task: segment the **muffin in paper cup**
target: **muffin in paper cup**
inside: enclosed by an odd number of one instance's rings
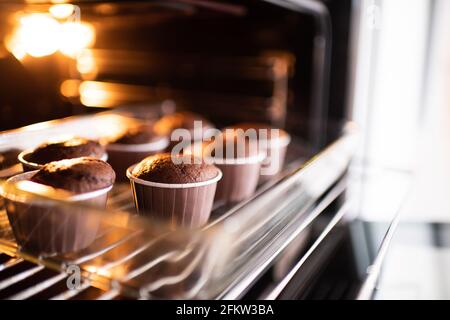
[[[87,192],[77,193],[34,182],[33,178],[40,170],[24,172],[7,180],[2,191],[8,218],[17,242],[23,249],[45,255],[75,251],[85,248],[95,240],[102,218],[98,212],[93,212],[87,209],[89,207],[97,209],[105,209],[107,196],[112,187],[112,183],[106,187]],[[25,182],[32,186],[32,190],[37,191],[38,198],[25,195],[16,189],[9,188],[9,185]],[[47,196],[45,192],[64,194],[64,200]],[[112,169],[105,163],[110,169],[113,175]]]
[[[181,146],[181,148],[187,147],[192,143],[211,138],[215,133],[215,127],[209,120],[198,114],[187,111],[181,111],[165,115],[156,122],[154,128],[158,134],[167,136],[171,138],[170,142],[167,148],[167,152],[172,152],[176,146]],[[177,129],[183,129],[188,133],[190,137],[189,141],[181,140],[180,142],[178,135],[173,135]]]
[[[134,199],[137,211],[140,215],[147,215],[170,223],[174,227],[178,226],[191,227],[200,227],[205,225],[209,219],[213,204],[217,183],[222,177],[222,172],[215,166],[204,166],[200,164],[184,165],[170,164],[171,154],[160,154],[146,158],[141,163],[131,166],[127,171],[127,175],[130,180],[134,196]],[[153,175],[153,178],[142,178],[137,172],[138,166],[142,166],[146,161],[152,169],[159,172]],[[208,170],[208,175],[202,175],[201,170]],[[177,159],[185,157],[180,155],[176,155]],[[187,179],[194,177],[194,181]],[[169,183],[160,182],[165,180]],[[160,166],[160,169],[156,168],[156,166]]]
[[[102,139],[102,142],[105,146],[108,156],[108,161],[116,172],[116,176],[119,181],[127,181],[126,170],[132,165],[151,155],[162,152],[169,146],[169,140],[167,136],[156,135],[151,125],[136,125],[129,128],[114,138],[106,138]]]
[[[223,202],[230,203],[242,201],[252,196],[257,188],[261,168],[261,164],[265,156],[265,155],[261,153],[253,157],[232,159],[215,159],[214,162],[217,167],[222,171],[223,177],[218,185],[215,200]]]
[[[192,154],[198,157],[202,157],[207,163],[212,163],[218,167],[223,173],[223,177],[218,184],[215,200],[222,203],[231,203],[243,201],[253,195],[257,187],[260,174],[261,164],[265,157],[265,153],[257,148],[255,140],[248,139],[233,132],[224,132],[212,142],[196,143],[189,148],[185,150],[185,154]],[[226,154],[231,149],[233,154]],[[242,154],[237,150],[242,148]]]
[[[22,165],[24,172],[28,171],[39,170],[47,163],[67,159],[71,159],[81,157],[93,157],[105,161],[108,159],[108,155],[103,147],[96,141],[78,137],[74,137],[72,138],[60,141],[54,141],[42,144],[36,148],[24,150],[19,154],[18,159]]]
[[[265,153],[265,157],[261,165],[260,181],[264,182],[276,175],[282,170],[285,160],[287,149],[290,143],[291,139],[290,135],[284,130],[272,127],[262,123],[242,123],[229,127],[233,129],[241,129],[245,131],[254,129],[256,138],[258,141],[258,149]]]
[[[23,249],[28,250],[42,254],[50,254],[68,252],[79,250],[88,246],[95,240],[101,220],[100,216],[95,213],[91,213],[85,208],[77,208],[76,205],[91,206],[101,209],[106,207],[107,193],[113,186],[83,194],[78,194],[68,199],[74,206],[73,208],[68,206],[60,207],[56,205],[52,206],[50,202],[46,203],[30,203],[23,199],[12,194],[3,192],[7,214],[11,226],[17,242]],[[6,184],[29,179],[38,171],[30,171],[15,176],[7,180]]]

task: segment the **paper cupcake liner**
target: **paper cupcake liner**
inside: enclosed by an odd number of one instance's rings
[[[221,172],[214,178],[204,182],[180,184],[171,184],[157,183],[141,180],[131,175],[134,165],[127,170],[127,175],[131,182],[136,207],[138,214],[153,217],[168,222],[174,227],[178,226],[191,227],[199,227],[203,226],[207,223],[212,209],[217,182],[223,177]]]
[[[17,242],[23,248],[41,254],[47,254],[62,253],[80,250],[88,246],[95,240],[101,221],[101,217],[96,213],[91,213],[84,208],[55,206],[33,203],[28,203],[15,199],[4,194],[8,218]],[[83,194],[76,195],[69,201],[85,206],[90,206],[101,209],[106,207],[107,193],[112,187],[103,189]],[[33,171],[18,175],[8,180],[7,183],[23,180],[27,180],[37,171]]]
[[[240,164],[215,164],[222,171],[223,175],[222,180],[218,183],[216,195],[215,199],[218,201],[231,202],[238,202],[247,199],[255,192],[258,182],[261,164],[260,162],[252,162],[254,163]]]
[[[27,149],[29,150],[25,150],[19,154],[18,159],[22,165],[23,171],[26,172],[42,169],[41,168],[45,165],[41,164],[37,164],[26,160],[25,157],[33,151],[32,149]],[[103,161],[107,161],[108,159],[108,154],[105,152],[99,159]]]
[[[276,146],[268,148],[266,157],[263,161],[261,167],[260,182],[264,182],[271,179],[271,178],[279,173],[282,169],[284,165],[285,160],[288,146],[284,145],[285,146]],[[270,168],[270,172],[268,172],[269,168]],[[274,168],[269,167],[274,166]]]
[[[216,201],[228,203],[233,202],[238,202],[247,199],[255,192],[260,175],[261,162],[266,158],[266,150],[261,150],[255,155],[245,157],[231,158],[213,157],[203,156],[204,148],[196,148],[200,142],[194,144],[185,150],[185,154],[193,154],[198,156],[202,156],[207,163],[211,163],[218,167],[223,172],[223,178],[218,183],[215,199]]]
[[[126,181],[127,179],[126,172],[128,167],[142,160],[148,156],[161,152],[165,150],[169,143],[167,139],[164,139],[155,143],[144,144],[128,145],[114,144],[106,145],[106,149],[108,154],[108,163],[112,166],[115,171],[116,175],[116,179],[119,181]]]

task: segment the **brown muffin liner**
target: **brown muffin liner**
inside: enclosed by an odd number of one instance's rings
[[[35,252],[41,254],[51,254],[75,251],[85,248],[93,242],[97,236],[101,218],[99,214],[91,212],[85,208],[76,208],[77,204],[84,206],[90,206],[101,209],[106,207],[107,194],[111,187],[83,194],[74,195],[72,199],[74,206],[60,206],[41,203],[37,202],[33,203],[28,203],[24,200],[9,194],[4,194],[8,218],[17,242],[23,249]],[[27,180],[37,172],[33,171],[17,175],[6,182],[14,182],[22,180]]]
[[[133,165],[127,171],[127,175],[130,180],[134,196],[135,203],[138,214],[153,217],[170,223],[174,227],[178,226],[191,227],[200,227],[205,225],[208,221],[212,209],[217,182],[221,179],[222,175],[220,171],[216,177],[210,180],[198,183],[176,184],[171,184],[155,183],[138,179],[132,175]]]
[[[258,182],[260,174],[261,161],[256,162],[242,163],[223,163],[221,164],[216,162],[215,164],[223,173],[223,178],[218,184],[215,200],[218,201],[227,203],[234,202],[238,202],[247,199],[255,192]]]
[[[41,169],[44,165],[43,164],[39,164],[27,161],[26,158],[27,155],[33,152],[33,150],[29,149],[25,150],[19,154],[18,159],[22,165],[23,171],[23,172],[27,172]],[[98,159],[105,161],[109,160],[108,159],[108,154],[106,152]]]
[[[285,135],[276,141],[268,142],[268,146],[266,150],[266,156],[261,166],[261,171],[260,182],[264,182],[271,179],[271,178],[279,173],[282,169],[285,161],[287,150],[289,144],[291,139],[289,135],[286,132]],[[274,166],[270,173],[265,170],[272,166]]]
[[[106,145],[106,149],[108,154],[108,163],[112,166],[115,171],[116,175],[116,179],[119,181],[127,181],[127,177],[126,172],[129,167],[134,164],[141,161],[148,156],[164,151],[167,147],[169,143],[167,138],[162,140],[154,142],[155,143],[143,144],[128,145],[120,144],[112,144]]]
[[[218,183],[217,190],[214,200],[222,204],[242,201],[250,197],[256,190],[260,176],[261,164],[266,156],[266,152],[260,150],[258,154],[246,157],[236,158],[224,158],[213,157],[205,155],[205,151],[202,142],[191,144],[190,148],[185,149],[185,154],[193,154],[204,159],[208,163],[214,164],[217,167],[222,171],[223,177]]]

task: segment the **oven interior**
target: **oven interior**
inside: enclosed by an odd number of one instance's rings
[[[346,124],[349,111],[347,107],[351,1],[232,1],[173,0],[169,1],[76,1],[69,5],[73,12],[67,17],[59,18],[55,5],[37,1],[1,3],[1,27],[4,46],[0,61],[0,128],[6,132],[0,135],[0,148],[16,147],[27,148],[43,141],[52,135],[75,133],[96,137],[101,136],[102,129],[113,125],[117,115],[124,114],[149,120],[180,110],[191,110],[203,115],[220,128],[239,122],[263,122],[287,130],[293,137],[286,166],[280,175],[260,186],[252,199],[230,206],[216,207],[209,225],[202,230],[178,230],[170,241],[165,238],[167,228],[133,215],[129,185],[115,185],[108,208],[111,215],[104,223],[115,232],[100,234],[98,243],[82,252],[46,257],[20,250],[10,231],[5,213],[2,218],[2,251],[7,254],[0,263],[9,273],[0,273],[0,297],[29,298],[81,298],[89,292],[98,290],[94,298],[218,298],[262,297],[271,286],[263,285],[268,273],[272,282],[282,280],[297,259],[314,249],[328,227],[337,226],[345,210],[346,170],[354,148],[354,136]],[[15,42],[23,17],[39,14],[50,15],[61,25],[79,19],[85,28],[81,34],[90,39],[78,47],[69,41],[69,45],[41,47]],[[85,280],[83,290],[71,291],[65,287],[69,263],[80,265]],[[304,297],[314,292],[305,284],[298,285],[291,296]],[[34,289],[30,291],[24,283],[7,282],[13,276],[22,275]],[[68,116],[75,117],[23,128],[17,128]],[[37,201],[34,194],[14,190],[32,201]],[[236,235],[242,236],[235,246],[229,244]],[[68,206],[51,200],[48,206]],[[280,298],[288,295],[290,288],[284,288]],[[147,241],[156,238],[160,243],[155,246]],[[221,259],[213,254],[217,250],[224,254]],[[22,266],[30,261],[39,265]],[[36,289],[35,283],[46,284]]]
[[[312,143],[326,142],[327,123],[335,133],[346,117],[345,101],[348,59],[348,47],[351,1],[327,1],[328,11],[300,5],[293,8],[283,1],[243,1],[235,2],[207,1],[180,1],[102,2],[83,1],[75,2],[79,9],[79,19],[91,29],[79,31],[79,37],[88,37],[91,41],[83,46],[62,48],[52,54],[36,57],[26,51],[14,42],[20,19],[35,13],[49,13],[52,7],[37,0],[35,5],[3,5],[2,19],[6,48],[17,55],[6,52],[2,58],[1,101],[2,112],[1,129],[11,129],[42,121],[126,105],[142,105],[172,100],[178,109],[190,109],[202,113],[219,126],[247,120],[268,122],[279,127],[283,127]],[[24,110],[18,118],[17,110]]]

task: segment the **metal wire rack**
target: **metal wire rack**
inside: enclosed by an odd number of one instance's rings
[[[4,209],[0,213],[0,298],[17,299],[41,298],[54,299],[121,299],[125,298],[142,299],[165,298],[239,298],[266,268],[272,263],[279,253],[319,215],[327,205],[343,192],[344,186],[338,185],[324,198],[318,202],[322,195],[343,173],[349,163],[354,146],[354,134],[350,131],[324,151],[305,162],[299,153],[300,147],[295,142],[288,152],[288,165],[278,178],[261,185],[255,195],[246,201],[232,206],[215,206],[210,223],[201,230],[172,230],[167,226],[142,218],[130,213],[133,209],[131,190],[127,184],[117,184],[111,191],[106,212],[97,212],[105,218],[95,241],[88,247],[79,251],[50,256],[44,256],[23,250],[17,245]],[[68,284],[72,279],[71,266],[79,268],[82,281],[69,289]],[[58,203],[53,205],[67,206],[67,203]]]

